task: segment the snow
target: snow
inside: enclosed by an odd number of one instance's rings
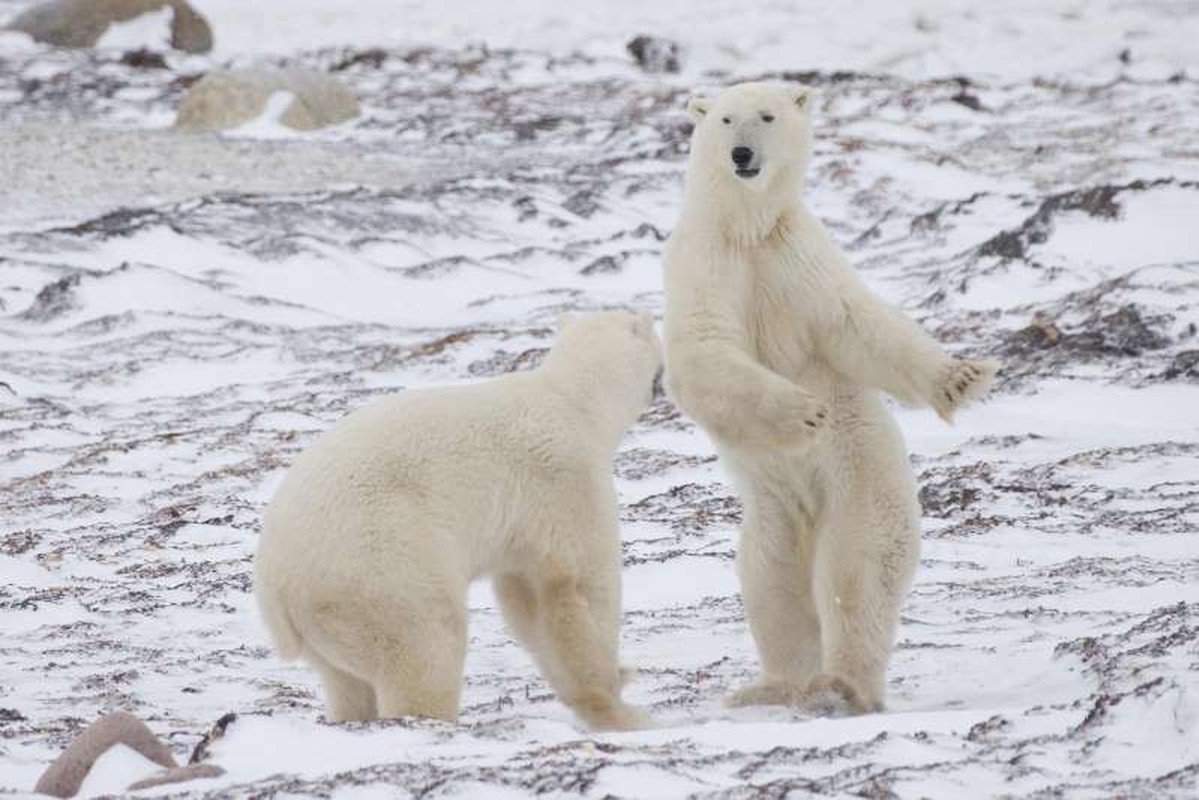
[[[196,0],[195,5],[223,33],[216,46],[225,53],[280,53],[355,42],[363,46],[413,46],[482,43],[497,47],[530,47],[562,51],[615,52],[639,32],[683,40],[693,71],[735,69],[746,73],[794,67],[797,61],[807,67],[885,72],[921,77],[966,74],[1025,78],[1067,73],[1109,62],[1124,48],[1145,51],[1177,70],[1199,64],[1193,44],[1196,25],[1185,4],[1106,1],[1092,3],[1020,1],[1000,4],[963,3],[958,0],[922,0],[900,3],[872,0],[855,4],[851,14],[838,4],[746,2],[726,0],[639,2],[635,0],[586,0],[565,6],[533,0],[497,4],[483,0],[458,0],[450,7],[413,1],[368,0],[352,3],[329,3],[322,0],[289,0],[286,14],[279,14],[272,3],[245,4],[234,0]],[[1179,9],[1171,24],[1153,24],[1174,5]]]
[[[194,0],[216,32],[213,55],[168,54],[166,71],[121,65],[121,51],[162,36],[161,14],[112,30],[96,52],[58,51],[0,32],[0,685],[0,792],[21,796],[80,729],[105,710],[132,710],[171,745],[180,762],[223,713],[239,714],[206,758],[226,776],[138,793],[138,797],[589,797],[932,796],[1182,797],[1199,795],[1199,569],[1197,308],[1199,170],[1193,157],[1199,17],[1188,2],[867,2],[856,4],[689,2],[550,3]],[[740,507],[707,438],[664,402],[630,431],[616,463],[625,551],[622,659],[636,671],[625,696],[650,710],[654,730],[596,735],[581,728],[505,632],[488,585],[475,586],[461,721],[328,725],[312,671],[276,659],[255,609],[249,577],[262,509],[294,456],[322,430],[375,395],[418,385],[479,380],[538,362],[560,312],[614,306],[662,312],[659,258],[681,194],[687,91],[774,70],[814,70],[816,138],[807,198],[872,286],[920,320],[955,352],[999,357],[1006,366],[994,395],[947,426],[928,411],[895,407],[923,489],[925,549],[890,667],[888,712],[851,719],[813,719],[784,708],[724,709],[720,698],[757,673],[733,567]],[[168,129],[186,77],[218,66],[296,66],[327,70],[376,45],[388,51],[335,72],[365,103],[362,118],[312,134],[280,130],[281,95],[259,119],[228,135],[181,135]],[[628,59],[624,42],[641,32],[677,38],[685,49],[681,75],[643,75]],[[147,772],[128,751],[114,751],[88,780],[86,795],[118,791]],[[29,4],[0,0],[0,21]]]
[[[139,753],[123,744],[117,744],[101,755],[87,775],[77,795],[81,797],[90,797],[117,794],[123,791],[131,782],[147,777],[160,770],[159,766]]]
[[[126,50],[144,47],[160,51],[168,47],[170,40],[170,27],[175,13],[169,6],[158,10],[144,14],[127,21],[114,23],[100,37],[96,43],[96,48],[108,48]]]

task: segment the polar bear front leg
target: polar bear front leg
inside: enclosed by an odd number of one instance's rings
[[[667,356],[667,379],[670,394],[680,406],[718,440],[743,448],[756,449],[788,449],[808,444],[827,427],[829,415],[828,406],[821,398],[756,362],[734,345],[718,342],[678,344]]]
[[[994,361],[973,361],[954,358],[944,351],[940,344],[904,313],[881,300],[849,273],[846,266],[839,309],[829,326],[827,345],[830,362],[837,371],[857,383],[878,388],[907,404],[933,408],[948,423],[957,409],[983,394],[991,384],[999,365]]]
[[[563,677],[552,651],[548,646],[540,617],[536,587],[530,579],[520,574],[506,573],[497,576],[492,583],[501,613],[510,632],[520,645],[530,654],[545,680],[554,688],[563,684]]]
[[[495,576],[493,587],[502,615],[509,630],[516,640],[534,656],[543,652],[543,643],[541,639],[541,633],[537,625],[537,606],[535,589],[531,582],[523,576],[511,572]]]
[[[497,576],[494,582],[494,590],[502,615],[509,630],[517,641],[533,658],[542,674],[552,686],[562,685],[555,661],[547,651],[546,644],[538,618],[538,606],[535,588],[530,580],[521,575],[506,573]],[[636,669],[621,665],[619,673],[622,686],[628,684],[634,677]],[[616,617],[610,624],[615,628],[619,626],[619,608],[615,608]]]
[[[546,651],[545,657],[555,665],[545,676],[561,699],[590,727],[601,730],[630,730],[648,727],[649,720],[642,710],[625,703],[620,696],[622,681],[614,638],[607,634],[608,625],[595,617],[604,613],[604,603],[589,603],[587,579],[569,572],[548,575],[542,581],[538,592]]]
[[[751,492],[745,499],[746,510],[738,547],[737,565],[746,616],[760,659],[762,674],[759,679],[736,690],[726,700],[726,704],[734,707],[754,705],[791,705],[821,667],[820,625],[812,594],[811,573],[811,532],[778,502],[766,493]]]

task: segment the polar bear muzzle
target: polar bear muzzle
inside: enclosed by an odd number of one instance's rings
[[[746,179],[754,177],[760,173],[761,169],[760,164],[753,149],[743,145],[739,145],[732,148],[731,157],[737,176]]]

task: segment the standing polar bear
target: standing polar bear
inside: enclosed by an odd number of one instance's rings
[[[811,90],[798,85],[750,83],[730,87],[714,100],[694,98],[688,106],[695,123],[681,215],[665,251],[665,344],[667,383],[674,400],[710,434],[743,500],[745,512],[737,563],[747,618],[761,659],[762,676],[728,698],[731,705],[785,704],[824,714],[862,713],[883,708],[886,668],[904,600],[918,562],[920,511],[914,479],[899,430],[884,405],[881,391],[909,404],[932,406],[947,422],[961,405],[983,393],[993,379],[997,363],[954,359],[904,314],[883,302],[863,284],[818,220],[801,203],[804,171],[809,157]]]
[[[320,673],[330,721],[421,715],[453,721],[457,716],[467,636],[467,588],[474,578],[490,574],[503,615],[515,636],[530,651],[556,695],[592,727],[607,729],[637,728],[647,723],[641,711],[622,702],[618,650],[621,549],[611,463],[621,438],[650,401],[662,358],[651,316],[607,312],[562,320],[557,341],[541,368],[472,385],[412,390],[384,398],[348,416],[297,459],[267,510],[255,567],[255,588],[260,610],[283,658],[303,657]]]

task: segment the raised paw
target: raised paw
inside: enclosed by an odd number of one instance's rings
[[[953,359],[940,377],[934,390],[933,403],[938,415],[947,422],[952,422],[953,414],[962,406],[982,395],[991,385],[999,366],[998,362],[991,360],[973,360]]]
[[[780,393],[768,401],[765,408],[767,418],[777,432],[778,440],[775,444],[779,446],[794,446],[806,443],[822,431],[828,425],[830,413],[827,404],[808,392],[796,387],[791,387],[788,391]]]

